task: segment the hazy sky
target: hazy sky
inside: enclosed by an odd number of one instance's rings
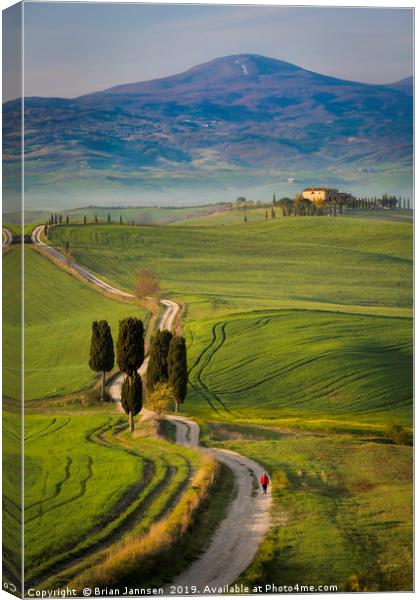
[[[353,80],[376,83],[390,83],[412,74],[412,9],[274,7],[270,6],[148,5],[118,4],[50,3],[25,3],[24,15],[25,31],[25,95],[73,97],[87,92],[104,89],[116,84],[144,80],[177,73],[197,64],[225,55],[250,52],[288,61],[314,71]]]

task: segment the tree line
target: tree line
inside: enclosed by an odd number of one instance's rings
[[[162,394],[165,408],[169,400],[174,400],[176,413],[180,404],[184,402],[187,390],[187,354],[184,336],[175,336],[170,332],[166,330],[156,332],[151,345],[149,360],[146,376],[146,386],[148,397],[148,406],[159,409],[162,405]],[[129,419],[130,431],[134,431],[134,417],[141,411],[143,404],[143,384],[139,371],[145,357],[144,340],[144,328],[141,320],[134,317],[129,317],[119,321],[119,330],[117,344],[117,362],[119,369],[125,376],[121,388],[121,404]],[[106,373],[113,369],[115,361],[114,346],[111,328],[106,320],[92,322],[91,340],[89,366],[92,370],[102,374],[101,389],[101,401],[105,400]]]
[[[373,209],[402,209],[407,210],[411,209],[409,198],[398,197],[394,195],[385,193],[379,197],[375,196],[371,197],[357,198],[349,194],[344,194],[325,202],[321,205],[304,198],[302,194],[298,193],[292,198],[286,197],[276,198],[276,194],[273,194],[272,203],[257,201],[250,201],[243,197],[238,197],[235,203],[235,207],[244,210],[244,221],[248,222],[247,209],[260,208],[265,208],[265,220],[273,219],[280,215],[285,217],[290,216],[335,216],[343,213],[345,207],[354,211],[359,211]]]
[[[85,213],[83,216],[83,224],[102,224],[107,223],[109,224],[117,222],[124,224],[135,225],[135,220],[128,220],[124,222],[122,214],[119,215],[118,221],[113,221],[110,213],[108,211],[107,215],[106,220],[100,220],[95,212],[93,219],[89,220],[88,216]],[[64,216],[60,213],[51,213],[50,217],[49,217],[47,222],[45,223],[45,227],[48,228],[55,225],[66,224],[70,224],[70,217],[69,213]],[[80,219],[78,216],[73,220],[73,224],[80,224]]]

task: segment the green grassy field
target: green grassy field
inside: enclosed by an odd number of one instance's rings
[[[232,209],[221,211],[217,211],[212,214],[194,216],[193,215],[173,223],[177,226],[214,226],[238,224],[244,223],[245,215],[248,222],[262,221],[266,221],[266,212],[271,216],[271,208],[247,208],[246,210],[233,207]],[[278,216],[281,214],[281,210],[277,208]]]
[[[199,465],[199,455],[187,449],[175,447],[144,433],[135,439],[125,433],[127,426],[127,417],[116,414],[115,406],[107,404],[88,409],[75,405],[71,407],[45,411],[41,414],[28,414],[25,418],[25,565],[27,582],[39,583],[47,578],[60,584],[101,561],[112,551],[148,530],[152,524],[166,512],[186,486],[192,473]],[[138,425],[141,434],[143,425]]]
[[[203,466],[209,459],[193,450],[176,446],[156,437],[153,424],[146,421],[137,422],[137,434],[133,437],[127,430],[127,417],[119,415],[114,404],[83,406],[75,400],[71,403],[40,403],[25,415],[25,585],[42,589],[65,586],[75,578],[89,577],[85,585],[96,585],[95,573],[115,555],[132,548],[134,557],[136,544],[147,537],[153,525],[176,509],[177,515],[172,519],[174,531],[188,524],[188,506],[194,506],[193,496],[197,487],[189,488],[193,476],[199,476]],[[224,474],[214,489],[215,495],[207,499],[205,510],[195,503],[197,532],[189,531],[190,546],[168,565],[168,574],[161,572],[159,582],[163,582],[170,572],[178,573],[184,566],[185,556],[194,557],[201,552],[212,531],[222,517],[226,506],[223,501],[232,491],[233,483],[229,474]],[[159,571],[152,555],[141,568],[150,569],[158,576]],[[127,573],[125,584],[135,584],[136,573]],[[7,553],[15,548],[17,540],[13,539],[6,547]],[[6,511],[4,523],[7,527],[12,516]],[[213,467],[209,464],[206,468],[209,475]],[[6,459],[12,458],[10,451]]]
[[[395,210],[379,209],[374,210],[350,211],[344,213],[343,216],[349,218],[360,219],[379,220],[391,222],[398,222],[413,223],[414,215],[414,211],[411,209],[399,209]]]
[[[22,287],[21,252],[19,248],[11,248],[3,255],[2,264],[2,281],[3,289],[2,312],[2,324],[3,328],[2,345],[3,396],[11,396],[20,400],[22,395],[22,310],[21,291]]]
[[[245,215],[248,223],[259,221],[271,220],[271,207],[265,208],[247,208],[246,210],[233,207],[232,209],[221,211],[217,211],[212,214],[197,216],[189,216],[186,218],[173,223],[177,226],[214,226],[240,224],[245,223]],[[383,220],[397,222],[412,222],[413,218],[413,211],[404,209],[392,210],[372,210],[354,211],[350,209],[346,210],[338,218],[346,217],[346,218],[369,219]],[[276,205],[275,210],[275,218],[282,218],[282,208]]]
[[[136,207],[106,208],[90,207],[70,210],[62,213],[69,216],[71,222],[83,222],[84,215],[89,222],[93,222],[96,216],[99,222],[106,223],[109,214],[113,223],[119,223],[120,215],[125,223],[131,223],[148,225],[149,224],[164,224],[171,223],[186,219],[193,219],[202,215],[205,216],[221,209],[220,205],[209,205],[207,206],[195,206],[182,208],[162,207],[151,206],[149,207]]]
[[[412,419],[412,222],[368,215],[364,218],[291,218],[196,226],[175,227],[82,225],[62,226],[50,230],[50,242],[61,249],[67,240],[75,260],[116,285],[131,292],[137,268],[152,267],[161,277],[162,296],[181,300],[186,306],[184,329],[188,343],[190,387],[183,412],[196,418],[203,427],[204,441],[233,449],[262,463],[273,478],[274,505],[272,527],[251,567],[242,575],[242,580],[256,584],[267,581],[278,584],[335,584],[345,591],[411,590],[411,483],[412,448],[390,443],[389,430],[395,424],[411,429]],[[98,299],[118,306],[48,264],[49,277],[42,275],[47,290],[49,278],[57,290],[71,282],[84,287],[96,311]],[[28,296],[34,304],[33,325],[48,340],[47,315],[41,311],[49,296],[41,296],[40,285],[33,285]],[[57,307],[65,306],[74,321],[83,321],[68,289],[51,304],[59,322],[69,323]],[[102,436],[104,442],[130,443],[111,428]],[[34,268],[33,283],[40,281],[35,269],[45,272],[45,258],[35,257],[43,266]],[[37,371],[33,386],[45,384]],[[86,430],[80,427],[77,435],[86,436]],[[83,565],[94,566],[89,557]],[[142,448],[141,461],[148,460]]]
[[[190,319],[217,314],[267,308],[300,308],[344,310],[379,314],[410,315],[412,302],[412,224],[357,219],[291,218],[229,226],[195,228],[185,227],[148,227],[64,226],[53,229],[50,234],[51,243],[61,248],[67,240],[76,260],[95,272],[128,290],[132,289],[135,271],[141,266],[153,267],[161,277],[163,292],[187,302]]]
[[[284,310],[232,316],[223,319],[200,321],[187,327],[190,367],[189,375],[190,389],[186,409],[189,414],[202,418],[207,417],[254,422],[263,420],[290,419],[296,422],[347,422],[350,426],[394,422],[410,426],[412,421],[412,319],[302,310],[297,312]]]
[[[290,218],[228,226],[192,228],[186,227],[60,227],[53,230],[50,237],[57,246],[68,240],[77,260],[99,274],[128,289],[135,264],[141,263],[154,268],[161,275],[163,293],[186,302],[189,343],[190,390],[186,410],[196,416],[214,418],[220,410],[229,419],[310,418],[385,424],[397,421],[409,426],[411,419],[411,332],[412,224],[367,219]]]
[[[12,402],[3,399],[2,422],[2,504],[3,508],[2,519],[2,541],[4,550],[3,557],[3,576],[15,585],[17,589],[21,590],[22,548],[22,473],[21,469],[22,461],[22,416],[20,404],[16,402],[14,406]]]
[[[118,321],[123,318],[135,314],[145,319],[145,313],[140,307],[118,302],[105,297],[57,267],[48,260],[31,249],[25,248],[25,398],[30,399],[58,395],[74,392],[92,385],[97,378],[96,374],[90,370],[88,363],[91,332],[91,324],[93,320],[107,319],[111,325],[115,344],[118,333]],[[8,350],[9,359],[5,369],[13,374],[13,357],[19,353],[20,340],[16,335],[16,330],[19,326],[19,315],[14,313],[14,309],[20,302],[20,287],[15,275],[18,270],[22,251],[16,247],[5,255],[3,261],[3,275],[8,284],[8,292],[4,298],[4,310],[8,316],[3,325],[4,333],[3,339],[12,347]],[[17,375],[5,378],[5,385],[3,393],[7,396],[16,397],[19,393],[19,383]]]
[[[355,436],[284,433],[262,429],[260,440],[254,429],[251,439],[244,438],[238,432],[230,434],[232,439],[218,442],[218,427],[213,432],[211,444],[235,450],[263,464],[272,479],[273,506],[272,525],[252,564],[239,579],[242,583],[256,585],[270,583],[280,586],[309,585],[337,585],[339,591],[407,591],[412,589],[412,447],[378,443],[373,440]]]
[[[25,561],[28,579],[32,577],[34,573],[57,562],[71,549],[76,549],[87,539],[92,542],[106,530],[106,525],[116,520],[119,513],[116,509],[145,476],[145,462],[141,458],[130,455],[121,450],[108,448],[96,442],[98,434],[113,426],[111,417],[96,415],[51,416],[32,415],[25,417]]]

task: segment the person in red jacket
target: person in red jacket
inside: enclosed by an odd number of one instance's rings
[[[261,477],[260,481],[263,491],[264,494],[268,493],[267,492],[267,488],[270,482],[269,483],[269,479],[265,471]]]

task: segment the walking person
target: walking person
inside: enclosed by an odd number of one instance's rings
[[[260,481],[263,491],[264,495],[265,494],[267,493],[267,489],[270,482],[266,472],[264,472],[261,477]]]

